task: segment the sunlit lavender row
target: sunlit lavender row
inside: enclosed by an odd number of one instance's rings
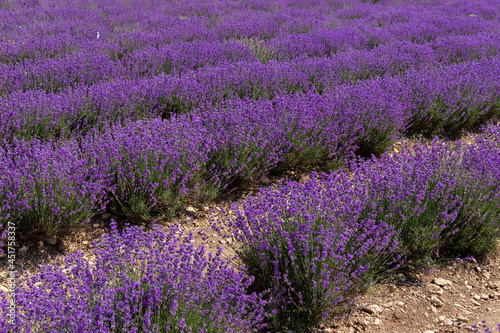
[[[426,76],[435,67],[445,75],[451,71],[461,70],[466,75],[473,70],[471,63],[484,68],[481,80],[486,84],[493,85],[498,82],[496,67],[489,60],[496,60],[500,44],[500,35],[496,32],[476,36],[444,38],[425,45],[417,45],[407,42],[385,45],[370,51],[349,51],[331,57],[303,58],[299,61],[269,62],[263,64],[256,61],[244,61],[221,67],[213,67],[179,76],[162,75],[140,80],[121,80],[80,87],[61,93],[49,93],[39,90],[17,91],[0,98],[0,133],[2,139],[23,138],[58,139],[78,136],[95,128],[100,129],[104,126],[143,118],[168,117],[172,113],[187,113],[204,106],[212,107],[236,99],[272,99],[282,93],[291,94],[312,92],[323,94],[357,84],[374,84],[371,80],[382,77],[386,81],[390,80],[408,81],[407,76]],[[414,94],[412,83],[398,83],[399,95]],[[227,61],[221,55],[226,49],[218,48],[217,61]],[[54,72],[45,75],[53,83],[59,79]],[[459,78],[455,77],[445,80],[445,84],[453,85]],[[232,48],[244,52],[235,44],[226,44],[228,51]],[[22,80],[5,79],[10,84],[22,84]],[[193,62],[203,62],[203,57],[195,57]],[[100,78],[107,75],[98,72],[93,77]],[[136,68],[147,70],[147,64]],[[95,66],[103,66],[102,62],[96,61]],[[65,79],[78,80],[67,75]],[[463,87],[464,94],[470,87]],[[111,77],[120,77],[115,72]],[[122,73],[134,73],[127,70]],[[152,62],[145,62],[152,66]]]
[[[313,174],[306,183],[284,182],[275,189],[264,189],[235,208],[236,213],[214,221],[213,227],[224,237],[231,237],[240,260],[222,259],[221,252],[209,255],[203,246],[193,246],[193,236],[184,236],[177,224],[163,231],[157,225],[151,233],[134,226],[118,232],[113,222],[110,236],[106,235],[94,250],[95,260],[89,262],[79,254],[68,256],[65,262],[44,267],[42,273],[23,279],[18,291],[19,319],[16,328],[28,332],[49,332],[70,330],[77,332],[246,332],[260,328],[275,329],[290,327],[299,330],[315,325],[338,306],[349,301],[352,296],[411,260],[426,258],[433,253],[442,253],[483,255],[492,252],[500,235],[500,126],[491,124],[470,143],[433,141],[429,143],[404,146],[399,154],[384,154],[378,159],[352,161],[350,168],[327,174]],[[4,319],[8,309],[8,300],[3,296],[0,310]],[[11,327],[5,320],[0,322],[3,333]],[[242,264],[241,270],[238,274],[234,267]]]

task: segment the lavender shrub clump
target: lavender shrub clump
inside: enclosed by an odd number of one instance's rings
[[[378,221],[360,216],[369,193],[366,187],[355,188],[347,175],[342,173],[326,177],[312,176],[312,180],[304,184],[293,182],[280,186],[278,190],[262,190],[258,196],[249,199],[237,213],[237,217],[223,222],[215,226],[221,233],[228,226],[227,234],[233,234],[240,245],[236,250],[239,256],[248,268],[249,273],[255,276],[254,288],[270,291],[272,306],[278,310],[272,324],[277,327],[285,327],[289,325],[306,327],[317,323],[334,306],[346,300],[348,295],[365,283],[379,270],[389,269],[388,263],[393,263],[392,254],[397,245],[395,229],[382,221]]]
[[[16,328],[28,332],[227,332],[245,332],[262,326],[264,301],[256,294],[247,294],[246,290],[254,278],[248,278],[244,271],[237,272],[232,266],[232,259],[224,259],[221,248],[214,254],[206,252],[205,247],[193,245],[193,235],[184,235],[179,226],[172,226],[166,233],[157,225],[149,233],[137,227],[127,227],[121,232],[117,231],[116,223],[112,223],[111,232],[103,237],[94,250],[95,259],[91,261],[84,259],[83,254],[78,253],[67,256],[64,262],[43,267],[41,272],[22,281],[17,291],[16,298],[18,313]],[[4,295],[0,311],[5,315],[8,304]],[[9,324],[1,323],[3,332],[9,329]]]
[[[0,186],[1,190],[0,199],[2,207],[0,211],[0,222],[9,218],[19,223],[20,231],[29,232],[45,232],[52,235],[61,228],[75,226],[87,220],[97,212],[103,209],[105,205],[102,179],[97,179],[92,175],[95,170],[86,158],[81,155],[76,142],[66,142],[61,144],[51,143],[42,143],[36,139],[28,142],[18,141],[0,146]]]
[[[218,231],[237,240],[236,249],[247,268],[236,274],[218,252],[210,257],[174,228],[163,234],[156,228],[150,236],[133,227],[120,234],[115,229],[96,250],[96,263],[86,262],[80,254],[67,257],[68,272],[51,265],[20,287],[21,320],[27,331],[52,331],[58,324],[70,331],[240,331],[258,328],[265,310],[273,314],[266,321],[276,328],[311,325],[388,271],[404,263],[405,256],[418,260],[447,253],[487,254],[499,236],[500,129],[492,123],[469,146],[461,142],[409,145],[395,156],[385,153],[391,144],[405,136],[453,135],[500,117],[500,8],[497,0],[447,1],[379,0],[175,1],[47,0],[0,0],[0,193],[0,252],[7,222],[12,222],[26,238],[41,234],[54,235],[106,211],[126,220],[148,221],[157,216],[172,217],[186,202],[211,200],[234,189],[266,179],[269,173],[316,165],[326,170],[342,169],[329,175],[314,175],[306,184],[288,183],[250,199]],[[267,292],[265,302],[254,294],[247,294],[247,289]]]
[[[400,230],[398,237],[400,250],[417,258],[441,251],[459,253],[487,254],[495,249],[493,245],[500,235],[499,219],[500,215],[500,150],[490,144],[465,145],[459,142],[443,144],[436,140],[429,146],[422,144],[404,148],[402,152],[391,156],[387,154],[381,157],[355,166],[354,171],[357,186],[369,186],[370,196],[362,215],[376,220],[380,219]]]

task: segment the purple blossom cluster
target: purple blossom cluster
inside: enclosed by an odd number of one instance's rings
[[[476,324],[472,325],[472,329],[473,328],[475,333],[483,332],[488,333],[493,333],[486,323],[486,321],[484,320],[482,320],[482,325],[478,325]],[[500,332],[500,321],[497,325],[498,332]],[[481,326],[483,330],[481,331],[479,330],[479,326]]]
[[[214,226],[220,233],[235,236],[238,246],[236,250],[251,275],[255,276],[254,289],[269,292],[270,304],[277,312],[271,322],[277,328],[289,327],[304,328],[316,324],[336,306],[347,300],[347,296],[380,270],[392,268],[387,264],[393,264],[392,255],[397,246],[396,229],[383,221],[361,216],[369,194],[366,187],[354,187],[346,173],[337,173],[330,176],[318,176],[313,174],[311,180],[304,184],[292,182],[281,185],[278,190],[269,189],[263,190],[255,197],[249,198],[237,212],[236,217],[227,219]]]
[[[10,328],[25,332],[221,332],[246,332],[262,326],[265,302],[255,293],[247,294],[246,289],[253,281],[242,271],[238,272],[232,266],[232,259],[225,259],[221,248],[215,253],[207,253],[204,246],[194,246],[192,234],[185,235],[179,226],[171,226],[166,233],[157,225],[149,233],[137,227],[127,227],[120,233],[113,222],[110,234],[105,234],[94,250],[95,259],[91,261],[84,258],[82,252],[67,256],[63,262],[44,266],[40,272],[21,281],[16,293],[17,318],[14,327],[0,319],[0,332],[8,332]],[[3,293],[0,308],[0,318],[4,318],[9,304]]]

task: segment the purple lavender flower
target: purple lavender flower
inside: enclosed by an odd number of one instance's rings
[[[17,328],[29,331],[76,332],[163,332],[167,331],[190,332],[240,332],[261,326],[264,302],[255,294],[246,294],[246,288],[254,281],[243,271],[237,272],[232,266],[232,260],[223,258],[222,248],[215,254],[207,253],[204,247],[193,245],[193,235],[184,235],[179,226],[172,226],[165,234],[158,225],[149,233],[138,227],[127,227],[120,233],[113,221],[111,233],[103,236],[94,251],[95,259],[86,260],[80,252],[67,256],[64,262],[44,267],[40,273],[20,281],[16,296],[16,304],[18,311]],[[0,318],[5,318],[8,303],[4,295]],[[8,323],[0,322],[3,331],[10,327]]]

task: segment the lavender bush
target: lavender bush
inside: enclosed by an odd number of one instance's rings
[[[312,180],[303,185],[293,182],[280,186],[278,190],[262,190],[258,196],[249,199],[237,213],[237,217],[233,219],[229,218],[214,227],[223,233],[227,224],[228,234],[234,236],[238,243],[236,250],[243,262],[248,268],[248,272],[256,277],[253,287],[258,290],[268,290],[270,294],[270,301],[277,312],[272,321],[274,327],[304,328],[315,324],[335,306],[348,299],[349,294],[365,285],[376,272],[391,268],[387,265],[395,261],[390,257],[397,244],[395,237],[396,232],[391,226],[379,221],[360,218],[364,202],[368,193],[366,187],[354,188],[346,174],[337,174],[328,178],[313,175]]]
[[[358,186],[369,186],[370,196],[362,215],[377,220],[381,219],[399,230],[398,238],[401,251],[409,253],[416,258],[441,251],[448,251],[461,253],[486,254],[494,250],[494,245],[500,234],[499,218],[500,214],[500,184],[498,180],[500,169],[500,150],[480,145],[466,146],[457,141],[454,146],[434,141],[431,146],[421,145],[404,148],[401,153],[391,156],[387,154],[379,159],[358,165],[355,170]]]
[[[165,233],[158,225],[149,233],[137,227],[127,227],[120,233],[113,222],[111,232],[105,235],[94,250],[95,260],[87,261],[80,252],[67,256],[64,263],[44,266],[41,272],[22,281],[17,291],[16,297],[18,316],[15,329],[28,332],[237,332],[245,332],[262,326],[264,301],[255,294],[247,294],[246,289],[252,282],[253,278],[247,278],[245,271],[238,272],[233,268],[231,259],[224,259],[221,248],[215,254],[207,253],[204,247],[193,245],[193,235],[184,235],[179,226],[173,226]],[[7,304],[3,295],[0,317],[5,317]],[[9,328],[9,324],[2,323],[2,332]]]
[[[86,221],[105,206],[103,184],[101,180],[92,176],[95,169],[90,165],[88,160],[80,155],[78,146],[76,142],[68,142],[61,144],[48,143],[42,144],[37,139],[28,142],[18,141],[11,144],[4,144],[0,149],[0,181],[2,189],[0,197],[2,208],[0,212],[0,222],[8,218],[12,221],[16,221],[20,232],[35,232],[53,234],[63,228],[74,226]]]

